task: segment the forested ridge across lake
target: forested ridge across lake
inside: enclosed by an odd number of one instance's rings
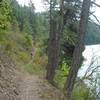
[[[94,6],[100,7],[99,3],[95,2],[95,0],[40,0],[45,9],[44,11],[38,12],[36,10],[35,0],[29,0],[28,5],[20,5],[17,0],[0,0],[0,100],[100,100],[100,60],[99,58],[100,54],[98,49],[92,49],[92,45],[100,44],[100,28],[98,16],[95,15],[95,10]],[[90,46],[84,46],[88,44]]]

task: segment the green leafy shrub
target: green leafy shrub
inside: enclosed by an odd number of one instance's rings
[[[80,81],[77,83],[76,84],[73,91],[72,100],[94,100],[92,95],[91,95],[89,87],[87,87],[87,85],[83,82],[81,81],[80,83]]]
[[[60,68],[56,70],[56,74],[54,79],[55,83],[59,88],[63,89],[65,81],[66,81],[66,78],[68,74],[69,70],[68,66],[63,60],[62,66],[58,67]]]
[[[6,29],[8,25],[8,22],[10,21],[8,21],[10,17],[9,15],[10,11],[10,7],[9,3],[10,5],[9,0],[2,0],[0,3],[0,29]]]

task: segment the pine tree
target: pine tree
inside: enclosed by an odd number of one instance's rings
[[[66,96],[66,100],[71,100],[71,97],[75,82],[75,80],[77,76],[78,71],[81,65],[81,59],[82,61],[81,57],[82,59],[82,53],[84,49],[84,39],[87,27],[88,22],[89,12],[91,1],[92,0],[84,0],[83,3],[82,8],[80,21],[78,33],[79,33],[79,37],[78,41],[75,46],[74,54],[73,55],[72,64],[70,69],[69,74],[67,78],[67,80],[65,84],[65,88],[66,94],[65,92]]]

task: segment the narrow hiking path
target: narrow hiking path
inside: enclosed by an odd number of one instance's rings
[[[40,80],[38,75],[31,75],[27,73],[23,73],[20,78],[21,78],[20,85],[19,83],[20,95],[19,96],[20,100],[43,100],[41,96],[41,92],[40,94],[41,89],[40,85],[38,84],[40,84]]]
[[[20,76],[19,89],[20,93],[19,94],[18,100],[63,100],[63,98],[61,92],[50,84],[44,79],[42,75],[41,76],[37,75],[30,75],[29,73],[23,72],[25,73],[19,73],[22,74],[18,76]]]

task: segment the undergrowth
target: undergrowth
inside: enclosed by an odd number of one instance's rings
[[[47,55],[42,53],[42,51],[40,47],[42,47],[40,45],[42,44],[37,42],[34,46],[34,50],[32,59],[31,60],[28,64],[24,65],[24,69],[31,74],[41,74],[45,73],[45,69],[47,64]]]

